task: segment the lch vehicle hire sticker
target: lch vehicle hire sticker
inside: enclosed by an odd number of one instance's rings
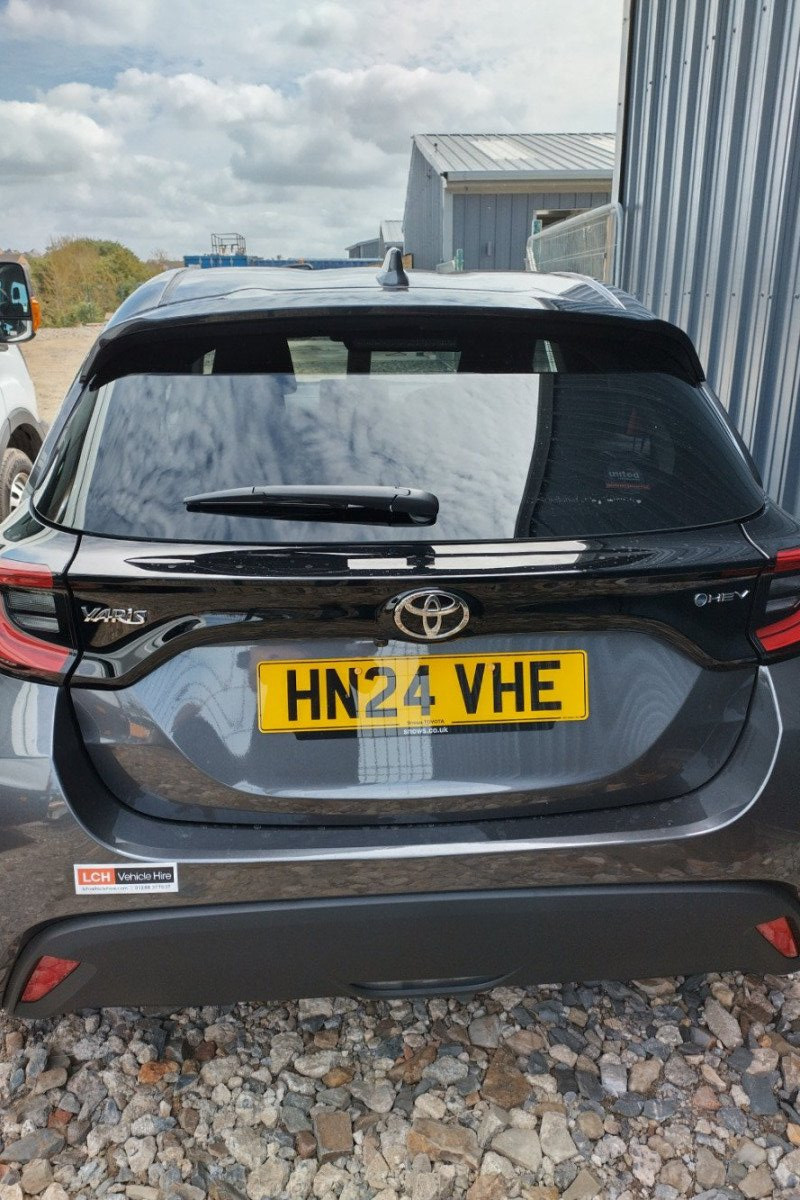
[[[74,864],[75,889],[77,894],[104,894],[108,895],[178,892],[178,874],[177,863],[147,863],[143,864]]]

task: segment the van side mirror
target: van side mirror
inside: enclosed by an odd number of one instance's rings
[[[0,343],[22,342],[31,339],[34,335],[33,307],[27,273],[20,262],[0,261]]]

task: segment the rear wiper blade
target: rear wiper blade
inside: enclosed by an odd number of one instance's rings
[[[187,511],[252,517],[390,525],[431,525],[435,523],[439,507],[438,498],[431,493],[416,489],[380,486],[272,485],[262,485],[200,494],[185,498],[184,503]]]

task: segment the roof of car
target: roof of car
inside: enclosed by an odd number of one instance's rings
[[[523,311],[545,310],[633,318],[637,320],[655,319],[653,313],[632,296],[587,276],[569,273],[493,272],[461,272],[450,274],[410,269],[407,288],[385,287],[378,282],[379,267],[372,266],[304,271],[278,267],[187,268],[161,273],[137,289],[113,315],[107,330],[137,318],[233,316],[235,312],[284,311],[322,307],[379,306],[418,307],[462,305],[466,308],[513,309]]]

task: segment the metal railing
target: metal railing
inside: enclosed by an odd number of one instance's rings
[[[526,244],[525,269],[529,271],[570,271],[590,276],[602,282],[613,282],[614,257],[619,227],[620,205],[607,204],[551,225],[539,232],[532,233]]]

